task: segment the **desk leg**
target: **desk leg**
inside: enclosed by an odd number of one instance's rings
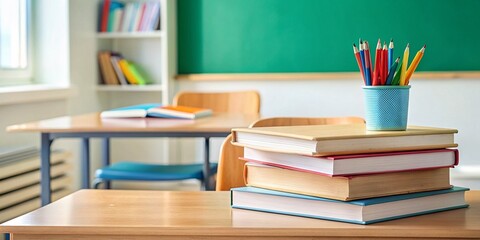
[[[102,167],[106,167],[106,166],[110,165],[110,138],[103,138],[102,145],[103,145],[102,160]],[[110,183],[110,181],[106,181],[104,182],[105,186],[105,189],[109,189],[111,188]]]
[[[211,138],[207,137],[205,139],[205,149],[204,164],[203,175],[204,177],[203,184],[202,188],[205,190],[211,190],[210,183],[210,164],[209,159],[210,151],[209,153],[210,147],[209,148],[210,143],[210,139]]]
[[[51,195],[50,166],[50,160],[51,150],[50,148],[53,141],[50,138],[50,133],[41,133],[41,164],[40,168],[41,176],[41,205],[44,206],[51,202]]]
[[[90,153],[89,138],[82,138],[82,151],[81,172],[81,180],[82,178],[81,187],[82,189],[86,189],[90,188]]]

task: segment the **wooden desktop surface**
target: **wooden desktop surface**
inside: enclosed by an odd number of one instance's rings
[[[230,209],[230,192],[195,192],[96,190],[81,190],[51,204],[0,225],[0,232],[11,232],[14,239],[64,239],[71,237],[78,239],[155,239],[159,236],[167,236],[171,239],[187,238],[192,239],[246,239],[339,238],[357,238],[361,237],[372,238],[443,238],[447,239],[460,238],[480,238],[480,191],[467,192],[467,198],[470,208],[449,211],[367,225],[360,225],[274,214],[236,209]]]
[[[27,123],[14,125],[7,127],[7,132],[45,132],[54,133],[77,132],[228,132],[234,127],[246,127],[261,117],[256,114],[249,115],[234,113],[214,113],[212,117],[207,117],[194,120],[174,119],[150,118],[101,118],[99,113],[88,114],[75,116],[67,116]]]

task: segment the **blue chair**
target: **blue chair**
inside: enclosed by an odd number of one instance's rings
[[[203,169],[203,163],[195,164],[170,165],[156,164],[151,164],[136,162],[129,162],[123,161],[112,164],[109,166],[96,170],[96,178],[94,182],[94,188],[98,188],[99,184],[105,181],[120,180],[152,181],[169,181],[191,179],[196,179],[202,181],[202,187],[204,178]],[[217,173],[217,163],[210,163],[210,172],[212,175]]]
[[[205,186],[204,181],[206,176],[203,173],[203,163],[175,165],[157,164],[150,164],[138,162],[121,161],[96,170],[96,177],[92,187],[97,188],[102,182],[106,182],[106,187],[109,188],[109,182],[116,180],[151,181],[167,181],[193,179],[201,180],[203,189],[208,189],[212,186]],[[249,114],[259,113],[260,107],[260,95],[255,91],[243,91],[241,92],[203,93],[191,92],[182,92],[176,95],[174,99],[174,105],[208,108],[215,112],[235,112]],[[210,163],[210,171],[211,175],[217,174],[217,163]]]

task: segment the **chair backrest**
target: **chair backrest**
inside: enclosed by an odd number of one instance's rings
[[[243,175],[245,161],[238,158],[243,157],[243,148],[231,144],[232,137],[231,133],[224,141],[221,148],[219,161],[218,165],[216,187],[216,191],[227,191],[231,188],[245,186]],[[284,117],[277,117],[275,118],[269,118],[261,119],[250,125],[250,127],[284,126],[314,125],[335,124],[342,124],[365,123],[365,119],[358,117],[324,117],[312,118]]]
[[[235,92],[214,92],[210,93],[202,92],[179,92],[174,98],[173,105],[179,105],[212,109],[213,112],[232,112],[250,114],[258,114],[260,111],[260,94],[256,91],[239,91]]]

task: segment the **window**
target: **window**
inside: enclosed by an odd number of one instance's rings
[[[30,21],[29,0],[0,0],[0,85],[14,85],[30,83],[32,75],[31,46],[30,40],[31,36],[30,31]]]

